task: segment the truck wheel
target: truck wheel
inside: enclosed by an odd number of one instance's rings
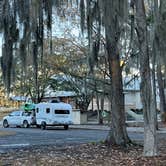
[[[68,130],[68,125],[64,125],[64,129],[67,130]]]
[[[23,121],[23,126],[24,128],[28,128],[29,126],[28,121],[26,120]]]
[[[8,121],[5,119],[3,122],[3,127],[5,128],[9,127]]]
[[[47,123],[43,122],[41,124],[41,129],[44,130],[46,129],[46,124]]]

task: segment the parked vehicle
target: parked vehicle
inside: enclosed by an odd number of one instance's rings
[[[3,118],[3,127],[6,128],[12,125],[20,126],[21,127],[27,128],[32,124],[36,122],[34,122],[35,120],[33,116],[32,117],[32,112],[19,111],[15,111],[11,113]]]
[[[46,129],[46,126],[64,126],[64,130],[65,129],[67,130],[69,125],[73,123],[71,114],[72,108],[70,104],[68,104],[60,102],[61,103],[40,103],[35,105],[36,115],[36,124],[42,128],[40,129]]]

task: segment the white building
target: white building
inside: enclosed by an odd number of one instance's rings
[[[133,109],[140,109],[142,108],[142,104],[140,94],[140,78],[131,80],[131,78],[125,78],[123,83],[125,85],[126,83],[126,86],[124,86],[124,90],[125,104],[125,108],[126,110]],[[91,102],[88,108],[88,110],[97,110],[97,103],[95,97]],[[105,97],[104,100],[104,110],[108,110],[108,111],[110,110],[110,106],[109,102],[108,97]],[[159,95],[158,91],[156,92],[157,98],[156,96],[157,102],[157,107],[159,110]],[[101,108],[100,105],[99,108]],[[100,99],[99,100],[100,102]]]

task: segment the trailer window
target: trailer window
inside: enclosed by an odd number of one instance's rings
[[[50,108],[46,108],[46,112],[47,114],[50,113]]]
[[[54,110],[55,114],[69,114],[70,113],[69,110],[55,110],[55,112]]]

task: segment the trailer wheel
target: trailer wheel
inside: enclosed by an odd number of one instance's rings
[[[67,130],[68,130],[68,125],[64,125],[64,129]]]
[[[46,129],[46,124],[47,123],[43,122],[41,124],[41,129],[44,130]]]

